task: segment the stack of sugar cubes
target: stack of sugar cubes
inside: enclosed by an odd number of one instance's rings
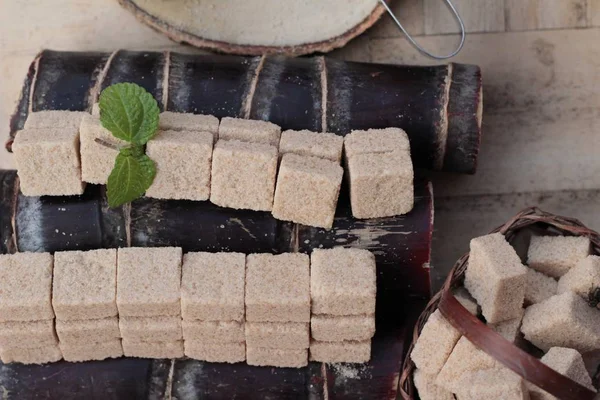
[[[83,252],[79,251],[56,252],[54,256],[54,275],[52,299],[53,308],[56,315],[56,328],[63,357],[66,361],[82,361],[121,357],[123,353],[116,300],[117,272],[117,249],[100,249]]]
[[[59,361],[62,357],[54,327],[54,314],[51,302],[53,257],[47,253],[19,253],[12,255],[0,255],[0,357],[3,363],[15,362],[30,363],[42,363]]]
[[[310,263],[308,255],[299,253],[287,253],[278,255],[266,254],[251,254],[247,255],[245,296],[246,316],[245,334],[246,338],[246,357],[248,365],[263,366],[290,367],[298,368],[308,365],[309,327],[311,310],[310,305]]]
[[[581,354],[588,351],[600,349],[600,312],[589,306],[586,301],[589,289],[600,286],[600,257],[588,256],[590,243],[586,237],[533,237],[528,252],[528,266],[523,265],[519,256],[500,233],[472,239],[469,263],[465,275],[465,293],[459,301],[474,315],[478,314],[478,304],[489,327],[511,342],[520,346],[521,336],[545,352],[541,360],[552,368],[594,391]],[[501,395],[507,399],[555,399],[547,393],[525,381],[481,350],[460,334],[437,310],[431,316],[423,328],[410,356],[417,368],[413,379],[422,399],[452,399],[454,393],[460,398],[496,398]],[[473,295],[473,300],[463,296]]]
[[[181,303],[183,323],[184,352],[187,357],[203,361],[235,363],[246,360],[245,335],[245,304],[244,306],[246,256],[241,253],[217,253],[194,252],[185,254],[183,258],[181,292]]]
[[[118,253],[117,286],[117,302],[124,355],[130,357],[153,358],[183,358],[183,338],[181,322],[180,286],[181,278],[182,249],[177,247],[164,247],[162,248],[119,248]]]
[[[376,262],[373,254],[367,250],[346,248],[336,248],[332,249],[315,249],[311,255],[311,297],[312,307],[310,357],[312,361],[334,363],[341,362],[360,363],[369,361],[371,353],[371,339],[375,332],[376,278]]]
[[[157,172],[154,180],[145,196],[162,199],[208,200],[211,186],[210,178],[213,144],[216,139],[220,120],[213,116],[167,112],[162,112],[159,118],[159,129],[155,136],[147,144],[146,153],[155,163]],[[81,171],[83,181],[96,184],[105,184],[113,168],[118,151],[114,148],[103,145],[98,140],[117,146],[125,145],[126,143],[114,137],[100,122],[98,105],[95,104],[92,115],[86,114],[82,117],[80,129],[81,145]]]
[[[346,167],[350,188],[350,197],[352,213],[355,218],[379,218],[405,214],[412,210],[414,202],[414,174],[410,151],[410,143],[407,135],[401,128],[388,128],[384,129],[372,129],[365,131],[353,131],[344,138],[344,150]]]
[[[343,169],[340,165],[343,145],[343,138],[332,133],[318,133],[305,130],[301,131],[288,130],[282,133],[280,144],[280,153],[281,159],[274,198],[273,216],[278,219],[327,229],[331,229],[333,223],[343,176]]]

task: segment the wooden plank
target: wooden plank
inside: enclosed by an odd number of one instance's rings
[[[584,27],[587,25],[587,1],[595,1],[593,0],[506,0],[506,27],[508,31],[516,31],[546,29],[554,29]]]
[[[586,30],[569,30],[534,32],[484,34],[470,34],[463,52],[454,59],[459,62],[480,64],[483,72],[484,88],[484,125],[479,167],[477,175],[460,177],[444,175],[435,185],[436,195],[449,196],[600,188],[600,157],[596,156],[600,144],[600,124],[598,108],[600,104],[600,57],[596,50],[600,37],[600,29],[593,28]],[[435,63],[418,54],[402,39],[378,39],[371,42],[373,61],[414,64]],[[444,36],[422,37],[425,46],[440,53],[454,46],[455,38]]]
[[[600,26],[600,0],[588,0],[588,26]]]
[[[454,0],[453,3],[462,18],[466,28],[467,32],[496,32],[505,30],[504,6],[503,1],[495,0],[480,0],[476,1],[468,0]],[[444,0],[424,0],[424,6],[425,34],[429,35],[455,33],[460,31],[459,25],[450,9]]]
[[[409,33],[414,36],[418,36],[424,34],[424,9],[422,0],[396,0],[391,5],[391,9]],[[389,15],[385,14],[380,18],[382,19],[366,34],[370,37],[375,38],[402,37],[404,35],[397,26]]]
[[[530,206],[537,205],[543,210],[557,214],[577,218],[589,227],[596,230],[600,230],[600,213],[598,213],[598,204],[600,204],[600,190],[584,191],[533,192],[531,193],[481,196],[467,196],[451,198],[436,197],[436,227],[433,238],[433,248],[431,274],[433,290],[438,290],[446,276],[457,259],[463,254],[468,251],[471,238],[483,235],[505,222],[519,211]]]

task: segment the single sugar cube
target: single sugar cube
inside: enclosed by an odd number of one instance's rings
[[[258,348],[248,347],[247,346],[246,355],[248,365],[257,366],[267,366],[287,368],[300,368],[308,365],[308,349],[295,349],[297,350],[286,349]]]
[[[157,359],[167,359],[182,358],[184,354],[183,347],[183,341],[157,342],[146,342],[134,341],[123,339],[122,342],[123,352],[126,357],[148,358]]]
[[[476,371],[500,367],[500,363],[483,351],[479,349],[474,345],[465,337],[461,337],[452,350],[452,351],[441,369],[437,375],[435,379],[435,384],[451,392],[456,392],[460,390],[459,383],[463,377],[468,375]]]
[[[192,359],[209,362],[232,363],[242,362],[246,360],[246,348],[245,343],[241,342],[237,343],[219,343],[221,344],[208,343],[201,341],[189,340],[185,340],[184,346],[185,348],[185,355]]]
[[[123,356],[123,349],[120,339],[116,338],[105,342],[90,342],[83,344],[70,344],[60,343],[60,347],[64,360],[71,362],[80,362],[96,360],[103,360],[109,358],[118,358]]]
[[[309,323],[280,322],[276,323],[268,322],[247,322],[245,326],[245,332],[246,342],[249,347],[258,348],[296,349],[305,349],[309,347]]]
[[[117,304],[120,317],[127,316],[158,316],[181,315],[180,298],[181,266],[182,249],[177,247],[165,247],[163,248],[119,248],[118,253],[117,286]]]
[[[307,254],[295,253],[286,253],[281,255],[263,254],[251,254],[247,256],[246,273],[246,289],[245,300],[247,321],[264,322],[310,322],[310,288],[309,258]]]
[[[461,336],[459,332],[442,316],[440,311],[436,310],[429,318],[423,327],[412,351],[410,357],[417,367],[429,375],[437,375],[443,367]]]
[[[129,340],[140,341],[150,341],[167,342],[183,340],[182,325],[180,316],[159,316],[157,317],[120,317],[119,322],[119,326],[121,337]]]
[[[245,312],[244,299],[245,287],[245,264],[246,256],[241,253],[220,253],[193,252],[183,255],[181,294],[182,317],[187,320],[224,321],[243,321]]]
[[[575,293],[569,292],[553,296],[540,303],[532,305],[526,309],[522,324],[521,330],[524,334],[525,338],[539,348],[545,351],[557,346],[576,349],[582,353],[600,348],[600,313],[595,309],[589,306],[587,302]]]
[[[574,292],[586,299],[592,291],[600,287],[600,257],[593,255],[591,255],[579,261],[577,265],[571,269],[559,279],[557,290],[558,294],[564,293],[570,291]]]
[[[523,305],[526,287],[526,281],[527,271],[513,248],[505,239],[503,235],[497,233],[471,239],[469,264],[465,276],[465,286],[481,306],[483,315],[488,323],[495,323],[519,317]]]
[[[10,255],[0,255],[0,321],[29,321],[46,320],[54,318],[54,314],[51,302],[53,258],[50,253],[17,253]]]
[[[117,317],[111,317],[109,318],[67,321],[56,320],[56,331],[61,343],[71,345],[85,345],[91,342],[100,343],[110,342],[121,337],[118,319]]]
[[[165,111],[160,114],[159,119],[159,130],[166,131],[170,130],[175,131],[195,131],[208,132],[212,134],[215,142],[217,140],[219,121],[215,116],[187,113],[181,113]]]
[[[358,154],[352,156],[347,159],[347,169],[350,186],[350,197],[352,213],[355,218],[379,218],[406,214],[412,210],[414,203],[413,167],[409,151],[397,151],[390,153],[380,153]]]
[[[24,126],[25,129],[58,128],[79,128],[81,121],[88,113],[80,111],[50,110],[46,111],[40,111],[29,113]]]
[[[118,154],[118,150],[100,143],[96,142],[96,138],[111,145],[119,147],[128,145],[128,143],[113,136],[112,133],[103,127],[98,116],[90,115],[86,114],[81,121],[80,132],[80,138],[81,142],[80,146],[82,177],[82,181],[95,184],[106,184],[109,176],[115,164],[115,159]]]
[[[28,348],[20,347],[4,347],[0,348],[0,358],[2,363],[6,364],[14,362],[24,364],[44,364],[52,362],[56,362],[62,359],[62,354],[58,344],[54,345],[47,345],[39,347]]]
[[[248,209],[260,211],[272,211],[278,156],[276,147],[270,145],[258,143],[247,143],[239,141],[229,141],[219,140],[214,148],[211,174],[212,178],[210,201],[219,206],[240,209]]]
[[[58,341],[54,327],[53,320],[44,320],[40,321],[33,321],[23,322],[19,321],[5,322],[0,323],[0,347],[38,347],[56,345]]]
[[[267,144],[278,148],[281,134],[281,127],[267,121],[243,119],[227,117],[223,117],[219,127],[219,139],[226,140],[236,140],[245,142],[260,143]]]
[[[479,312],[479,306],[475,300],[467,290],[463,287],[460,287],[453,290],[454,297],[473,315],[477,316]]]
[[[60,128],[27,129],[17,132],[12,148],[14,153],[22,193],[27,196],[56,196],[79,195],[83,193],[85,185],[82,181],[79,154],[79,127]]]
[[[557,278],[561,277],[571,269],[576,266],[578,262],[585,258],[589,255],[590,240],[585,237],[547,236],[532,236],[528,252],[528,266],[547,275]]]
[[[353,341],[331,342],[322,342],[314,340],[311,340],[310,347],[310,360],[315,361],[329,363],[339,363],[343,362],[348,363],[364,363],[370,361],[371,345],[371,341]]]
[[[587,370],[582,357],[580,353],[572,349],[560,347],[553,347],[539,360],[556,371],[563,375],[595,392],[597,392],[592,383],[592,380]],[[532,384],[528,384],[530,392],[531,398],[537,400],[560,400],[556,397],[551,395],[542,389]]]
[[[353,131],[344,137],[344,152],[347,159],[359,154],[384,153],[398,151],[410,151],[410,143],[407,135],[405,131],[399,128],[389,127],[391,128],[375,129]]]
[[[213,141],[213,135],[209,132],[185,131],[160,131],[153,139],[148,142],[145,153],[156,163],[156,175],[152,184],[145,193],[147,197],[164,199],[193,200],[199,201],[208,200],[210,194],[211,168]]]
[[[244,322],[232,321],[211,321],[189,320],[183,319],[183,337],[185,341],[192,341],[210,344],[233,343],[240,343],[245,341]]]
[[[453,393],[435,384],[435,376],[429,375],[418,369],[413,373],[413,381],[418,393],[421,400],[455,400]]]
[[[317,157],[333,161],[339,164],[341,160],[344,138],[341,136],[331,133],[319,133],[306,130],[297,131],[291,130],[282,131],[279,147],[280,154],[292,153],[302,156],[308,156]]]
[[[335,162],[314,157],[300,156],[293,154],[287,154],[283,156],[278,175],[273,207],[273,216],[278,219],[328,229],[332,227],[343,175],[343,168]]]
[[[480,371],[474,371],[473,373],[463,376],[458,383],[459,389],[456,394],[458,399],[465,400],[499,399],[506,400],[529,400],[529,392],[525,381],[519,376],[510,370],[505,369],[492,369]]]
[[[314,315],[311,318],[311,335],[313,339],[320,341],[364,341],[372,338],[375,332],[375,319],[374,315],[342,316]]]
[[[507,340],[513,343],[517,340],[520,330],[524,313],[524,310],[521,310],[521,313],[519,317],[512,319],[493,324],[489,324],[489,327],[505,338]]]
[[[57,319],[65,321],[70,320],[97,319],[117,316],[116,293],[117,259],[117,249],[98,249],[100,250],[56,252],[54,258],[54,272],[52,302]]]
[[[312,314],[349,315],[371,315],[375,313],[376,291],[376,266],[374,254],[366,250],[347,248],[336,248],[332,249],[315,249],[311,255],[311,290]]]
[[[557,288],[558,284],[555,279],[540,272],[538,272],[531,268],[527,268],[525,299],[525,303],[529,305],[538,303],[556,294],[557,294]]]

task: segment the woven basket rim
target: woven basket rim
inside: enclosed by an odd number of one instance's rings
[[[511,218],[504,224],[488,233],[502,233],[510,243],[516,234],[534,225],[540,225],[564,235],[571,236],[581,236],[590,238],[593,254],[600,255],[600,234],[587,227],[577,219],[557,215],[543,211],[537,207],[530,207],[521,211]],[[445,294],[450,292],[458,284],[462,282],[470,254],[466,253],[457,260],[445,281],[443,286],[431,299],[419,317],[415,326],[411,343],[406,353],[399,381],[398,391],[404,400],[414,400],[416,391],[414,386],[413,377],[415,366],[410,357],[412,351],[422,329],[431,314],[436,311]]]

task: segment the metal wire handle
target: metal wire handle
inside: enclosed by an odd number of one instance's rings
[[[420,52],[425,55],[438,60],[442,60],[450,58],[454,56],[460,52],[464,44],[466,35],[464,23],[460,15],[453,4],[451,0],[445,0],[448,6],[451,10],[453,12],[454,16],[459,24],[461,37],[460,42],[456,50],[449,54],[450,55],[442,56],[435,55],[426,50],[418,44],[402,25],[388,5],[385,0],[379,0],[399,28],[405,35],[411,44]]]

